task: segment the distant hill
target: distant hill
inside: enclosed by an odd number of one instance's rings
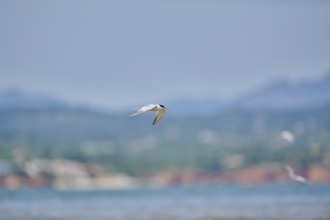
[[[306,109],[316,107],[320,107],[330,105],[330,73],[327,76],[320,80],[311,82],[309,81],[303,81],[299,83],[291,83],[285,80],[276,81],[269,84],[261,88],[243,95],[238,98],[233,104],[233,106],[246,109],[255,110],[291,110]]]
[[[8,89],[3,91],[0,91],[0,108],[53,108],[57,108],[61,107],[62,108],[67,107],[69,106],[65,102],[45,94],[39,93],[30,93],[19,89],[13,88],[12,89]]]
[[[216,98],[198,99],[186,98],[182,98],[171,101],[169,106],[172,112],[183,114],[189,113],[190,114],[210,114],[221,111],[233,110],[270,110],[274,111],[293,110],[302,110],[310,108],[316,108],[330,105],[330,73],[321,79],[316,81],[302,81],[298,83],[293,83],[286,80],[282,80],[274,81],[260,88],[250,91],[239,96],[235,99],[227,101],[220,100]]]
[[[282,80],[274,81],[260,88],[243,94],[232,100],[225,101],[210,97],[201,99],[185,98],[184,97],[168,101],[166,105],[174,114],[185,115],[209,115],[220,111],[235,110],[270,110],[274,111],[291,110],[302,110],[315,107],[330,106],[330,73],[321,79],[316,81],[302,81],[298,83],[293,83],[286,80]],[[70,105],[59,99],[40,93],[28,93],[22,90],[16,89],[8,89],[10,90],[0,91],[0,108],[11,108],[15,107],[26,108],[70,108]]]
[[[195,99],[191,98],[178,98],[180,99],[176,99],[169,102],[168,107],[173,113],[183,115],[196,115],[194,114],[202,115],[206,115],[214,113],[218,111],[223,108],[228,106],[228,103],[227,103],[216,98]]]

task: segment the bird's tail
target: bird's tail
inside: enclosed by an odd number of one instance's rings
[[[138,110],[138,111],[130,115],[129,117],[135,116],[140,114],[143,113],[142,111]]]

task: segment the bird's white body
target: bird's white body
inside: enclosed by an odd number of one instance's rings
[[[153,126],[154,125],[161,120],[160,119],[164,116],[164,115],[166,111],[167,110],[165,106],[158,104],[151,104],[144,106],[140,108],[134,113],[131,115],[129,116],[135,116],[143,113],[147,111],[153,111],[157,112],[157,114],[153,122]]]

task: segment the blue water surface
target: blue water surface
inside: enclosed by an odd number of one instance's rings
[[[122,190],[68,190],[62,191],[46,188],[9,190],[0,188],[0,220],[72,220],[76,219],[83,220],[152,220],[198,220],[210,217],[243,217],[251,219],[278,219],[323,220],[330,219],[330,185],[313,185],[285,184],[281,185],[223,185],[155,188],[145,187]]]

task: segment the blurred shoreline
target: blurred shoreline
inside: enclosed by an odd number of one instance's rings
[[[224,172],[206,172],[189,170],[172,172],[166,171],[138,177],[129,175],[125,173],[109,173],[100,164],[85,164],[75,160],[59,159],[53,160],[37,159],[23,162],[15,169],[11,169],[9,164],[2,163],[0,166],[2,173],[0,176],[0,187],[3,188],[13,189],[29,187],[49,187],[57,189],[127,189],[142,186],[164,187],[169,186],[207,185],[212,184],[227,184],[231,183],[238,184],[259,184],[282,183],[289,183],[300,184],[294,182],[289,178],[284,166],[279,163],[270,163],[251,166]],[[318,163],[304,169],[296,169],[297,174],[304,176],[310,184],[321,183],[330,184],[330,169]]]

